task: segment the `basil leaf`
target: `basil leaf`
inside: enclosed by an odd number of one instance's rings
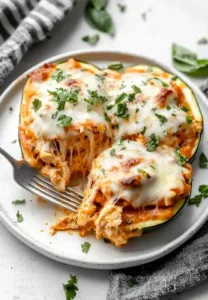
[[[78,291],[79,290],[76,284],[77,284],[77,277],[70,274],[70,278],[67,283],[68,284],[63,284],[63,288],[65,292],[66,300],[70,300],[74,299],[76,295],[76,291]]]
[[[105,7],[107,4],[107,0],[90,0],[90,2],[95,9],[100,10],[104,8],[105,8]]]
[[[88,242],[84,242],[81,246],[83,254],[84,253],[88,253],[89,250],[91,246],[92,245]]]
[[[34,111],[36,112],[41,108],[42,104],[42,102],[40,100],[36,98],[37,99],[34,99],[32,103]]]
[[[184,47],[178,45],[174,43],[173,42],[172,49],[172,56],[174,60],[179,60],[177,61],[183,62],[189,65],[195,66],[197,63],[197,57],[195,53]]]
[[[72,117],[64,115],[60,115],[58,118],[58,120],[56,124],[58,125],[56,126],[64,127],[68,126],[71,122],[72,121]]]
[[[119,72],[123,72],[124,69],[123,65],[119,62],[114,62],[116,63],[113,63],[109,65],[108,64],[108,69],[115,70]]]
[[[97,34],[90,36],[85,36],[81,39],[86,42],[90,45],[96,45],[99,40],[99,35]]]
[[[115,30],[113,21],[110,15],[107,11],[103,10],[97,10],[90,5],[87,5],[86,9],[85,10],[85,15],[86,19],[91,26],[102,32],[109,33],[107,34],[114,35]]]
[[[199,167],[202,168],[207,168],[208,166],[208,159],[203,152],[202,154],[201,152],[199,159]]]

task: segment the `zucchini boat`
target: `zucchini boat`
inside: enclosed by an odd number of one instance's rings
[[[115,144],[110,148],[101,153],[94,161],[89,176],[88,185],[85,192],[85,197],[81,206],[77,214],[61,218],[53,228],[54,230],[73,229],[75,222],[80,233],[84,235],[93,229],[98,239],[103,238],[108,239],[118,247],[126,244],[129,238],[140,236],[145,230],[151,230],[164,224],[175,216],[185,204],[191,190],[192,169],[189,164],[179,165],[177,161],[177,156],[173,149],[166,146],[158,147],[157,151],[153,152],[148,152],[145,146],[136,141],[125,140]]]
[[[121,72],[109,69],[102,70],[91,64],[70,58],[70,60],[56,64],[47,64],[30,74],[24,89],[20,113],[19,138],[24,159],[32,166],[39,169],[43,176],[48,176],[57,190],[64,191],[71,178],[77,176],[87,176],[90,172],[88,187],[85,193],[84,206],[91,198],[94,210],[90,216],[90,222],[82,223],[84,218],[89,218],[89,213],[85,217],[80,210],[78,214],[72,214],[62,219],[54,226],[54,230],[65,230],[71,228],[78,228],[82,236],[91,230],[95,231],[98,238],[104,237],[109,239],[118,246],[125,244],[130,237],[139,236],[145,231],[160,227],[177,215],[187,201],[190,190],[191,183],[191,167],[186,163],[193,159],[200,141],[203,125],[203,118],[194,95],[190,88],[177,77],[154,66],[139,65],[126,68]],[[140,217],[142,207],[143,214],[150,216],[142,221],[137,222],[137,227],[129,232],[124,239],[121,231],[120,236],[110,237],[105,233],[99,231],[96,224],[99,210],[104,207],[102,202],[105,197],[95,193],[96,185],[95,181],[90,180],[97,157],[102,157],[103,153],[109,153],[113,150],[112,146],[115,141],[122,143],[134,144],[145,149],[148,157],[156,155],[158,162],[164,151],[170,151],[170,155],[177,161],[178,169],[188,169],[190,177],[183,179],[189,190],[179,195],[176,202],[163,205],[147,205],[136,207],[127,205],[126,200],[121,198],[117,203],[123,202],[124,208],[122,214],[123,222],[132,209]],[[107,161],[103,160],[103,167],[99,166],[101,170],[105,169]],[[131,185],[127,188],[133,191],[136,188]],[[122,150],[128,159],[128,151]],[[110,218],[111,210],[105,217]],[[114,182],[118,179],[115,173]],[[150,217],[156,214],[157,218]],[[124,207],[130,207],[130,211]],[[166,216],[162,214],[169,212]],[[116,161],[117,157],[112,157]]]

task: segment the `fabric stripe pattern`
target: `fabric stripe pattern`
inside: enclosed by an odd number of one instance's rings
[[[0,0],[0,88],[2,85],[5,78],[14,68],[28,50],[33,44],[46,38],[49,32],[53,29],[55,25],[63,19],[68,12],[72,9],[74,0]]]

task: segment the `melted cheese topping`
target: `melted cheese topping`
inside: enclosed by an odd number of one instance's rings
[[[155,204],[162,199],[166,201],[184,193],[185,181],[185,176],[190,178],[191,176],[190,170],[178,164],[176,158],[174,151],[166,147],[158,148],[157,152],[148,152],[144,146],[137,142],[127,140],[122,142],[121,145],[115,145],[110,149],[106,150],[95,159],[89,178],[90,181],[94,189],[100,190],[109,203],[114,203],[121,199],[131,202],[133,207],[137,208],[152,204]]]

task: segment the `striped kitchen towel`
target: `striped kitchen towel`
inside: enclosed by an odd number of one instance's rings
[[[64,18],[66,14],[73,7],[74,0],[0,0],[0,86],[2,85],[5,78],[14,68],[14,67],[33,44],[46,38],[47,34],[53,29],[56,24]]]

